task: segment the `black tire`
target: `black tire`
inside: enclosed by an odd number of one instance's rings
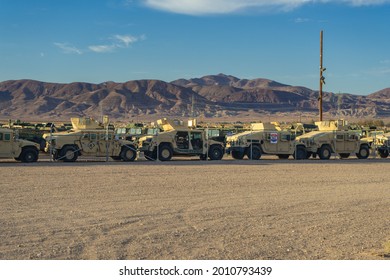
[[[224,152],[222,147],[218,145],[212,145],[209,150],[209,156],[210,160],[221,160],[223,158],[223,154]]]
[[[321,147],[319,153],[319,158],[322,160],[326,160],[330,159],[332,152],[330,147],[326,145],[325,145]]]
[[[23,149],[21,154],[19,158],[20,158],[21,161],[25,163],[29,163],[36,162],[38,159],[39,152],[38,150],[31,147],[28,147]]]
[[[67,146],[63,148],[62,148],[59,159],[65,162],[74,162],[77,160],[78,156],[77,148],[73,146]]]
[[[155,161],[157,158],[157,153],[155,149],[153,152],[147,151],[144,152],[144,155],[145,159],[149,160],[150,161]]]
[[[165,145],[161,145],[161,147],[159,149],[159,160],[162,161],[167,161],[171,160],[172,156],[173,156],[173,152],[172,148],[168,145],[164,144]]]
[[[350,153],[340,153],[339,156],[341,159],[347,159],[350,155]]]
[[[232,151],[231,154],[233,158],[239,160],[243,159],[244,155],[244,153],[240,151]]]
[[[357,159],[366,159],[368,158],[370,154],[369,147],[366,145],[362,145],[360,148],[359,152],[355,155],[359,158]]]
[[[302,160],[307,159],[307,152],[305,148],[306,147],[301,146],[297,146],[296,149],[296,150],[293,155],[294,159],[298,160]]]
[[[120,152],[120,157],[123,161],[127,162],[134,161],[137,155],[136,149],[132,146],[124,146],[122,149],[121,154]]]
[[[260,147],[256,146],[252,146],[247,149],[247,155],[249,159],[254,160],[259,160],[261,157],[262,153]]]
[[[379,156],[382,158],[387,158],[389,155],[389,150],[387,149],[380,149],[379,151],[378,149]]]
[[[288,159],[290,155],[288,154],[279,154],[278,157],[280,159]]]

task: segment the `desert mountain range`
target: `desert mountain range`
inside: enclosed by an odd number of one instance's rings
[[[318,112],[318,92],[304,87],[287,85],[266,79],[241,79],[228,75],[220,74],[191,79],[181,79],[170,82],[166,82],[158,80],[135,80],[122,83],[108,82],[97,84],[77,82],[68,84],[52,83],[30,80],[8,80],[0,83],[0,119],[16,119],[65,120],[75,116],[89,116],[97,118],[104,114],[115,120],[144,119],[155,119],[163,117],[179,117],[218,118],[232,121],[247,118],[258,118],[266,116],[276,116],[298,115],[316,116]],[[323,102],[323,109],[326,115],[343,117],[348,116],[355,118],[390,118],[390,88],[364,96],[349,94],[324,93]]]

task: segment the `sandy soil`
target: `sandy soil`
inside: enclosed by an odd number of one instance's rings
[[[202,162],[197,160],[175,161],[165,163],[140,161],[132,163],[77,162],[71,164],[44,162],[25,164],[4,160],[0,161],[0,203],[1,207],[0,228],[0,259],[289,259],[390,259],[390,159],[303,161],[265,159],[257,162],[228,160],[220,162]]]

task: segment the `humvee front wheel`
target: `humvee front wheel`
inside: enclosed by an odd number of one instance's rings
[[[21,161],[27,163],[36,162],[38,160],[38,156],[39,152],[35,149],[31,148],[25,148],[22,152],[20,158]]]
[[[65,162],[74,162],[76,161],[78,157],[78,153],[76,148],[72,146],[68,146],[63,148],[60,154],[60,159]]]
[[[216,145],[214,145],[210,147],[209,152],[209,156],[210,160],[221,160],[223,156],[223,150],[220,146]]]
[[[163,161],[167,161],[171,160],[172,156],[173,156],[173,152],[172,148],[168,145],[162,145],[159,150],[159,160]]]
[[[299,160],[307,159],[307,153],[305,147],[301,146],[297,146],[296,149],[296,150],[293,155],[294,159]]]
[[[361,146],[359,152],[355,155],[359,158],[357,159],[367,159],[369,156],[369,147],[365,145]]]
[[[135,148],[134,148],[130,146],[129,147],[125,146],[122,150],[120,156],[122,160],[127,162],[130,161],[134,161],[136,157],[136,152]]]
[[[247,151],[247,155],[249,159],[254,160],[259,160],[261,158],[262,152],[261,154],[261,149],[257,146],[251,146],[253,147],[249,147]]]
[[[378,150],[379,156],[382,158],[387,158],[389,155],[389,150],[385,149],[387,150],[384,149],[382,150]]]
[[[328,160],[331,156],[331,148],[328,146],[322,146],[319,152],[319,156],[321,160]]]

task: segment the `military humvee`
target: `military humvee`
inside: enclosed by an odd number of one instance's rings
[[[46,142],[45,152],[51,153],[54,160],[61,160],[65,162],[75,162],[79,156],[90,156],[101,157],[110,156],[113,160],[134,161],[137,154],[137,147],[135,143],[130,141],[117,138],[113,129],[105,128],[94,120],[89,118],[72,118],[73,129],[65,132],[46,134],[43,137],[45,138]]]
[[[20,140],[13,129],[4,128],[0,128],[0,158],[15,158],[15,160],[24,162],[29,163],[37,161],[39,156],[39,144],[27,140],[21,139]]]
[[[290,131],[284,131],[278,126],[273,123],[252,123],[250,131],[246,131],[238,134],[226,137],[226,153],[231,154],[234,159],[243,159],[245,155],[250,159],[257,160],[261,158],[262,154],[267,154],[276,155],[281,159],[286,159],[291,155],[297,159],[306,159],[306,150],[304,144],[296,144],[295,140],[295,135]]]
[[[375,136],[373,145],[374,144],[378,153],[381,158],[386,158],[389,156],[390,148],[390,133],[383,133],[385,134],[376,135],[376,138]]]
[[[315,123],[318,127],[319,130],[310,132],[297,137],[297,141],[305,145],[307,150],[307,157],[311,156],[315,157],[318,155],[320,159],[329,159],[333,153],[338,154],[340,158],[348,158],[353,152],[360,159],[364,159],[368,158],[370,151],[368,142],[360,138],[360,135],[358,131],[350,130],[344,120],[339,120],[337,121],[324,121]]]
[[[174,120],[169,120],[165,118],[157,121],[157,124],[161,127],[162,131],[155,135],[144,136],[139,139],[139,150],[144,153],[145,158],[149,160],[156,160],[157,158],[162,161],[169,161],[174,156],[198,156],[203,160],[207,159],[207,155],[212,160],[221,160],[224,153],[224,143],[219,141],[213,140],[208,137],[207,129],[196,128],[196,121],[194,120],[189,121],[188,126],[184,125],[182,121]]]

